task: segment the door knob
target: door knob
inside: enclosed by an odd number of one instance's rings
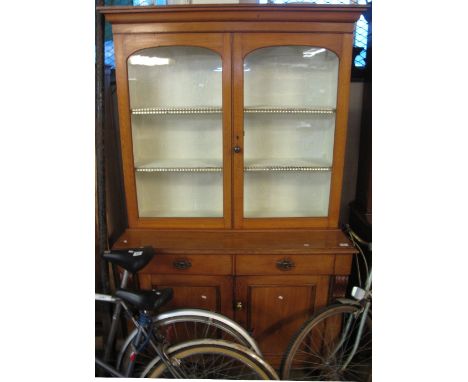
[[[233,149],[234,152],[236,153],[240,153],[241,152],[241,148],[239,146],[235,146]]]
[[[239,311],[243,309],[243,305],[242,302],[238,301],[240,302],[237,302],[235,307],[237,311]]]

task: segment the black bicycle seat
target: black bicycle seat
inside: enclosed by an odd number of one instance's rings
[[[103,258],[108,261],[112,263],[120,266],[126,270],[132,273],[136,273],[147,265],[155,254],[153,247],[149,247],[137,248],[131,248],[123,250],[114,250],[107,252],[103,253]]]
[[[173,292],[172,288],[161,289],[148,291],[132,291],[124,289],[120,289],[116,291],[115,295],[140,310],[155,310],[161,307],[171,300],[173,296]]]

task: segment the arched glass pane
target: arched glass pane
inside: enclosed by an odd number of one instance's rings
[[[221,58],[217,53],[205,48],[182,46],[171,46],[146,49],[137,52],[128,58],[128,74],[132,127],[133,149],[139,217],[223,217],[222,126],[222,65]]]
[[[244,215],[248,218],[261,217],[323,217],[328,215],[328,211],[333,151],[339,61],[336,54],[324,48],[307,46],[279,46],[259,49],[246,56],[244,63]]]

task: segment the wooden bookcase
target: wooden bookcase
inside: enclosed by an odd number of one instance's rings
[[[345,291],[354,250],[338,227],[339,209],[343,174],[354,23],[366,7],[359,6],[281,5],[237,5],[142,7],[104,7],[99,9],[113,25],[119,117],[128,228],[115,244],[116,248],[153,245],[159,254],[140,276],[140,287],[145,288],[172,286],[176,291],[171,307],[198,307],[218,311],[237,320],[253,333],[267,359],[276,367],[289,338],[308,315]]]

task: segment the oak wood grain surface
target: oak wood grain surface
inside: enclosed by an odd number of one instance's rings
[[[110,7],[95,7],[99,12],[103,13],[108,21],[114,24],[127,23],[183,22],[230,21],[252,21],[256,22],[265,21],[293,21],[351,23],[355,22],[361,13],[368,8],[362,5],[346,5],[336,6],[308,4],[268,5],[248,4],[226,5],[213,5],[170,6],[158,7],[153,6],[143,7],[114,6]]]
[[[182,276],[185,275],[229,275],[233,273],[232,256],[220,253],[221,254],[203,255],[205,254],[191,255],[172,255],[158,254],[143,271],[146,273],[177,274]],[[178,264],[182,263],[184,266],[178,268]]]
[[[127,229],[115,244],[114,248],[138,247],[150,245],[156,249],[157,253],[166,254],[191,253],[208,254],[212,253],[219,254],[273,254],[284,253],[307,254],[342,253],[357,253],[347,238],[340,230],[297,230],[253,231],[231,230],[222,231],[155,230]]]
[[[314,256],[300,255],[260,255],[256,256],[244,255],[238,255],[235,257],[236,275],[268,275],[272,274],[290,276],[288,275],[305,274],[317,275],[326,274],[332,274],[334,270],[335,255],[318,255]],[[282,262],[286,262],[291,265],[290,269],[277,265]]]
[[[163,309],[166,310],[181,308],[193,308],[206,309],[218,312],[232,318],[233,316],[232,303],[233,278],[229,276],[191,275],[187,275],[183,277],[179,275],[151,274],[143,274],[147,275],[145,284],[141,288],[148,289],[170,287],[174,289],[174,299]]]
[[[308,317],[317,309],[326,305],[327,301],[329,280],[329,276],[241,276],[236,278],[236,303],[240,302],[243,308],[235,311],[235,317],[256,339],[266,360],[274,367],[278,367],[287,345],[289,339],[304,321]]]

